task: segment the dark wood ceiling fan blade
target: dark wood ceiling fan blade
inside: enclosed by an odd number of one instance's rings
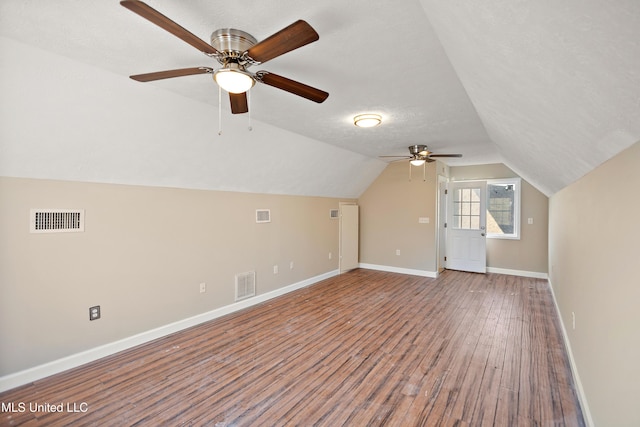
[[[255,61],[263,63],[283,54],[301,47],[319,39],[318,33],[304,20],[299,20],[272,35],[266,39],[259,42],[247,50],[247,55]]]
[[[461,154],[429,154],[428,158],[429,157],[444,157],[459,158],[464,156]]]
[[[248,112],[248,105],[247,96],[246,92],[237,94],[233,93],[229,93],[230,98],[231,110],[233,114],[239,114]]]
[[[266,84],[286,91],[318,103],[321,103],[325,101],[329,95],[327,92],[321,90],[276,74],[271,73],[264,71],[259,71],[256,75],[256,79]]]
[[[121,5],[176,36],[199,50],[207,54],[215,54],[219,52],[209,44],[159,12],[149,6],[143,2],[136,0],[125,0],[120,2]]]
[[[131,79],[142,82],[146,82],[170,78],[186,76],[200,74],[212,73],[213,69],[206,67],[195,67],[191,68],[177,69],[150,73],[135,75],[130,76]]]

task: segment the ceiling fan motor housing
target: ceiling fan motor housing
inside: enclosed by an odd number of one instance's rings
[[[224,65],[229,62],[236,62],[244,59],[242,54],[257,43],[257,40],[250,34],[240,30],[229,28],[215,30],[211,35],[211,45],[222,54],[216,59]]]
[[[415,156],[426,156],[430,153],[429,152],[426,145],[413,145],[408,147],[410,154],[414,155]]]

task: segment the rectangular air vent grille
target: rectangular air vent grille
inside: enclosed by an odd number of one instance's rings
[[[339,210],[337,209],[331,209],[330,212],[330,218],[333,219],[338,219],[339,217]]]
[[[270,210],[268,209],[259,209],[257,210],[256,211],[256,222],[259,223],[266,223],[271,222],[270,215]]]
[[[84,232],[84,210],[45,209],[31,209],[30,214],[30,233],[76,232]]]
[[[235,275],[235,301],[243,300],[250,297],[255,296],[256,289],[255,282],[255,270],[250,272],[240,273]]]

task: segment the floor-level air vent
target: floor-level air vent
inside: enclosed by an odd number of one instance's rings
[[[259,209],[257,210],[256,211],[256,222],[259,223],[266,223],[271,222],[270,215],[270,210],[268,209]]]
[[[255,270],[250,272],[240,273],[235,276],[235,300],[237,301],[248,298],[254,296],[256,291],[255,280]]]
[[[331,209],[330,212],[330,218],[333,219],[338,219],[339,217],[339,210],[337,209]]]
[[[48,209],[30,209],[30,233],[37,233],[75,232],[84,232],[84,210]]]

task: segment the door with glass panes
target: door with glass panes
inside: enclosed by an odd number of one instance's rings
[[[469,182],[451,182],[449,186],[448,199],[447,242],[446,268],[456,270],[484,273],[486,272],[486,212],[485,201],[486,181],[471,181]]]

